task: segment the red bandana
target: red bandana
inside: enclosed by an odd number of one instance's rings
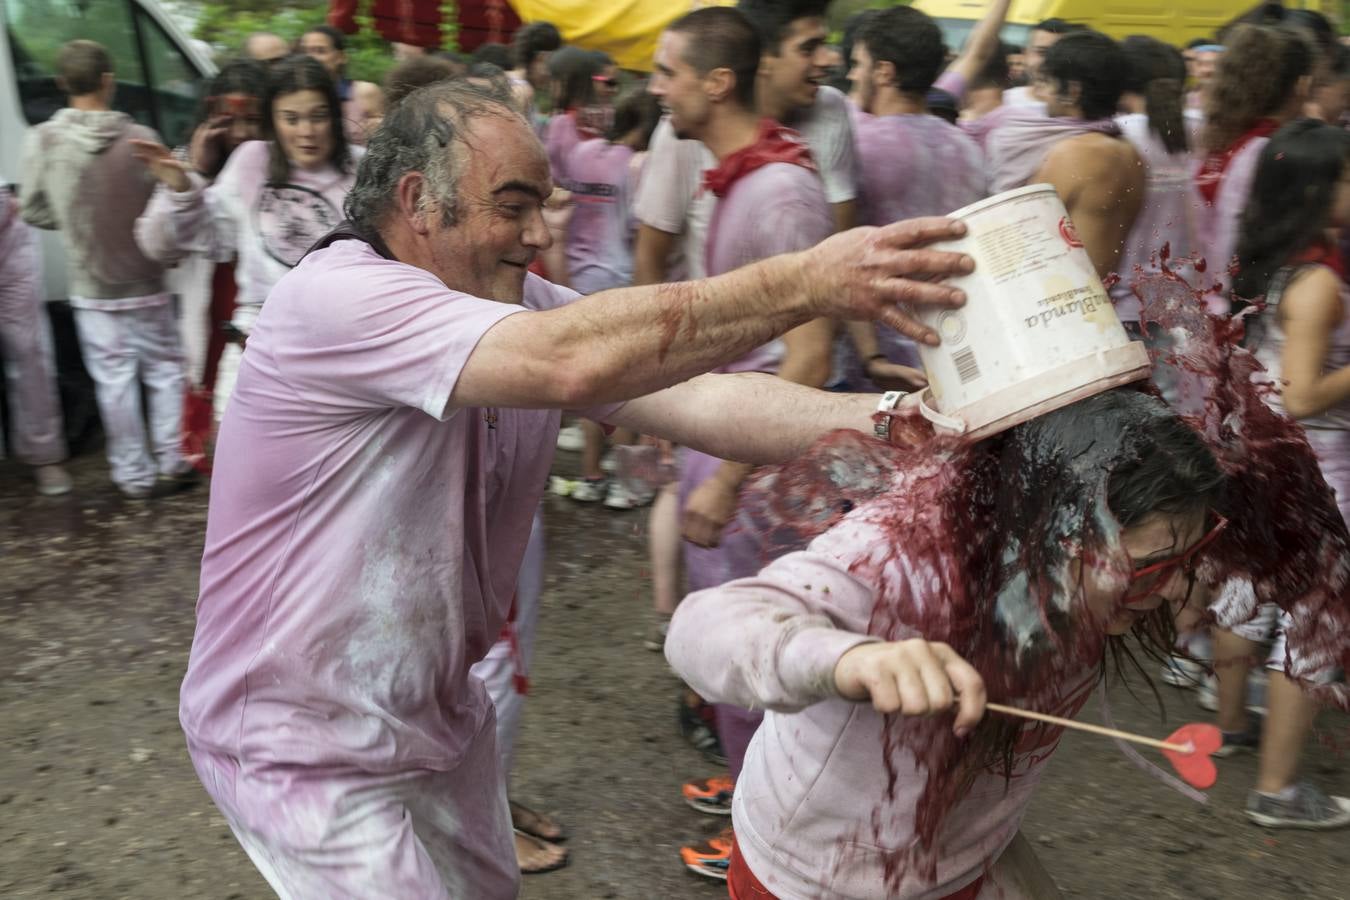
[[[716,197],[720,198],[726,195],[735,182],[759,168],[772,163],[787,163],[801,166],[812,171],[816,171],[810,152],[797,133],[769,118],[763,118],[754,143],[727,156],[714,168],[704,172],[704,187],[713,192]]]
[[[602,137],[604,133],[603,129],[599,127],[602,113],[594,108],[581,109],[571,108],[566,111],[566,115],[572,119],[580,141],[584,141]]]
[[[1262,119],[1252,128],[1241,136],[1224,151],[1211,153],[1207,155],[1195,177],[1197,189],[1207,204],[1212,206],[1216,201],[1221,184],[1229,166],[1236,154],[1252,140],[1257,138],[1268,137],[1278,129],[1279,123],[1272,119]]]
[[[1291,262],[1296,265],[1301,264],[1322,265],[1331,269],[1343,283],[1347,280],[1344,260],[1339,248],[1328,240],[1322,240],[1310,246],[1299,254],[1292,258]]]

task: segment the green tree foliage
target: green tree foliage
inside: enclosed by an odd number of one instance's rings
[[[296,40],[307,28],[324,23],[328,5],[325,0],[225,0],[204,3],[193,35],[214,46],[221,57],[239,54],[247,35],[259,31],[273,32],[290,41]],[[361,0],[356,18],[361,30],[347,38],[348,77],[379,83],[394,63],[390,44],[376,32],[369,14],[371,0]],[[442,48],[456,49],[456,8],[454,2],[443,2],[441,6],[442,18]]]

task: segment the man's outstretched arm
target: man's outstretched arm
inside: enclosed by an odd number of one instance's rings
[[[732,361],[815,317],[880,320],[919,340],[937,343],[937,335],[902,311],[902,305],[955,306],[964,301],[960,291],[936,282],[948,276],[969,273],[974,263],[964,255],[922,248],[933,241],[953,239],[964,233],[963,224],[939,217],[837,234],[807,251],[777,256],[703,281],[626,288],[592,295],[547,312],[507,316],[486,333],[463,368],[451,398],[452,407],[491,406],[577,409],[631,399],[659,390]]]

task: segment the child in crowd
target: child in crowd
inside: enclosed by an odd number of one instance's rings
[[[274,68],[264,104],[264,140],[247,142],[237,148],[213,182],[194,172],[156,141],[136,142],[141,160],[164,185],[136,225],[137,240],[148,254],[164,260],[200,251],[215,259],[236,258],[237,305],[231,325],[237,340],[224,351],[215,388],[215,413],[219,419],[232,390],[244,342],[271,287],[298,262],[309,247],[341,221],[344,200],[354,181],[358,149],[349,148],[342,128],[341,107],[331,78],[321,64],[308,57],[291,57]]]
[[[69,260],[71,302],[84,363],[93,379],[114,484],[127,498],[149,498],[160,481],[189,481],[194,473],[179,451],[184,385],[181,348],[171,295],[165,288],[163,266],[140,251],[133,237],[133,227],[156,186],[132,154],[137,143],[158,141],[156,133],[111,108],[116,86],[111,56],[102,45],[82,39],[64,44],[57,57],[58,78],[70,104],[26,136],[20,198],[23,218],[36,227],[61,230]],[[149,435],[142,407],[142,385],[149,404]]]

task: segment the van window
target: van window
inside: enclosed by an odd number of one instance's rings
[[[70,39],[92,39],[104,45],[112,57],[118,87],[113,107],[128,113],[139,122],[157,130],[169,146],[186,143],[194,122],[199,75],[191,62],[143,9],[129,0],[0,0],[5,6],[8,37],[14,61],[21,108],[29,124],[42,123],[66,103],[56,83],[55,60],[60,47]]]

